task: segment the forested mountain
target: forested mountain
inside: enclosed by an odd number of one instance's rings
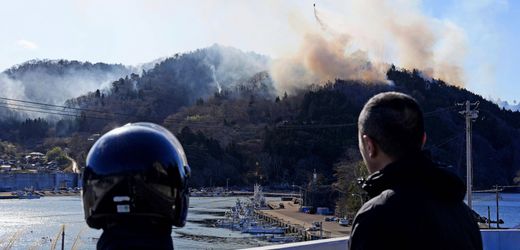
[[[244,53],[236,49],[215,45],[211,47],[180,55],[178,54],[159,63],[153,68],[147,71],[143,70],[141,75],[132,74],[113,82],[109,88],[94,91],[87,94],[67,101],[66,106],[94,109],[106,113],[94,112],[84,112],[88,116],[94,116],[109,119],[113,121],[146,120],[160,123],[168,116],[176,112],[179,108],[195,104],[199,100],[204,100],[214,95],[232,95],[236,98],[253,95],[271,97],[275,92],[272,81],[266,71],[268,67],[268,58],[252,53]],[[104,122],[95,120],[83,126],[88,130],[99,130],[103,128]]]
[[[66,100],[66,106],[74,108],[75,116],[52,122],[41,119],[4,124],[0,139],[18,143],[25,147],[51,148],[55,146],[67,147],[81,166],[89,148],[97,136],[116,126],[135,121],[151,121],[161,124],[177,134],[184,147],[193,172],[192,186],[225,185],[228,178],[230,185],[250,185],[256,181],[268,186],[289,187],[293,184],[306,186],[316,168],[320,184],[341,188],[351,181],[338,176],[350,171],[349,167],[359,162],[357,143],[357,117],[364,103],[374,94],[384,91],[398,91],[410,94],[418,100],[424,110],[428,137],[426,148],[435,160],[448,167],[465,178],[465,133],[464,120],[458,111],[462,109],[454,104],[468,100],[479,101],[479,117],[473,125],[474,184],[476,188],[487,188],[495,184],[511,184],[520,166],[520,113],[505,110],[477,95],[439,80],[423,79],[421,72],[390,67],[386,76],[391,83],[369,84],[358,81],[336,80],[324,85],[314,85],[291,95],[277,94],[269,73],[269,58],[216,45],[211,47],[167,58],[148,70],[126,75],[112,82],[105,88],[92,88],[88,93]]]

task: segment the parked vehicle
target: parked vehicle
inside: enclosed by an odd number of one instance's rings
[[[348,226],[349,224],[349,220],[345,218],[343,218],[339,220],[338,223],[340,226]]]
[[[335,217],[327,217],[326,216],[325,221],[330,222],[335,222],[337,218]]]

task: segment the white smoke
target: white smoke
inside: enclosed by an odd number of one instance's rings
[[[19,100],[24,100],[48,104],[59,105],[63,105],[66,100],[100,89],[107,88],[111,82],[130,73],[123,67],[117,67],[111,68],[108,66],[102,69],[96,68],[84,69],[81,67],[75,67],[63,66],[58,69],[41,64],[41,61],[32,61],[25,64],[29,66],[29,70],[20,71],[18,67],[22,67],[23,65],[17,66],[8,71],[0,74],[0,97]],[[27,117],[49,117],[44,113],[21,111],[18,113],[25,113]],[[14,110],[22,108],[13,106],[17,102],[3,100],[3,106],[10,105]],[[47,64],[55,62],[46,61]]]
[[[250,52],[244,52],[238,49],[215,44],[207,49],[208,57],[207,59],[210,65],[214,67],[215,79],[219,79],[218,82],[222,88],[246,77],[250,77],[255,74],[269,69],[269,58]]]
[[[501,108],[512,111],[520,112],[520,102],[518,102],[515,100],[510,103],[507,101],[502,100],[499,98],[495,99],[491,97],[488,97],[487,99],[496,104]]]
[[[8,98],[21,99],[26,98],[25,91],[25,85],[20,81],[9,78],[6,74],[2,73],[0,73],[0,93],[6,97]]]
[[[214,72],[216,72],[215,67],[213,64],[210,64],[210,68],[212,72],[212,76],[213,80],[217,87],[218,91],[218,93],[221,93],[222,92],[222,88],[219,82],[216,77],[216,73]]]

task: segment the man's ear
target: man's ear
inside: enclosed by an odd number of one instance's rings
[[[370,157],[371,158],[373,158],[377,156],[377,148],[375,143],[373,139],[366,135],[363,135],[362,138],[363,142],[365,146],[366,155]]]
[[[423,145],[425,145],[427,140],[427,135],[425,131],[423,134],[423,135],[421,148],[425,146]]]

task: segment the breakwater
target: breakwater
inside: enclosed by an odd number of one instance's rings
[[[0,192],[5,192],[9,191],[22,190],[28,188],[36,190],[48,190],[64,188],[74,188],[80,186],[79,179],[79,174],[71,173],[52,172],[50,173],[0,173]]]

